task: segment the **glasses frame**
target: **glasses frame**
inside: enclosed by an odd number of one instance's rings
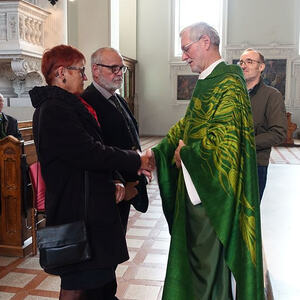
[[[200,41],[203,36],[204,35],[200,35],[199,39],[198,39],[187,44],[181,48],[181,49],[184,54],[188,54],[188,52],[190,49],[191,45],[199,41]]]
[[[244,62],[244,60],[240,60],[236,63],[240,66],[242,66],[244,63],[246,66],[254,64],[252,63],[255,62],[260,64],[264,62],[259,61],[249,58],[247,58],[247,60],[246,58]]]
[[[113,74],[118,74],[121,70],[123,74],[125,74],[128,68],[126,67],[128,66],[122,65],[123,66],[115,65],[108,65],[97,63],[95,65],[108,68],[111,69],[111,70]]]
[[[72,66],[68,66],[70,67],[66,67],[66,69],[71,70],[79,70],[81,74],[81,75],[83,79],[86,75],[85,74],[85,67],[80,67]]]

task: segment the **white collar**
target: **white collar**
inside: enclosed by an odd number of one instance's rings
[[[213,63],[203,71],[200,73],[199,78],[199,79],[203,80],[204,79],[211,74],[215,67],[220,63],[224,61],[225,60],[221,58],[221,59],[218,60]]]

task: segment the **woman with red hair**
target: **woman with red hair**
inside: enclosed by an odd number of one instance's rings
[[[35,143],[43,177],[46,187],[46,226],[50,226],[69,223],[84,219],[84,175],[87,170],[88,178],[88,189],[87,226],[92,258],[85,262],[52,269],[49,273],[59,275],[61,279],[60,300],[67,300],[87,299],[108,300],[116,299],[115,294],[116,290],[115,267],[128,259],[128,255],[124,232],[122,228],[116,204],[123,197],[118,194],[116,200],[114,177],[116,169],[136,172],[140,169],[149,169],[147,156],[141,156],[134,151],[126,151],[103,145],[100,126],[95,111],[79,96],[83,90],[84,81],[87,80],[84,67],[85,59],[81,52],[71,46],[59,45],[45,52],[42,59],[42,72],[48,85],[43,87],[35,87],[29,93],[35,110],[33,118],[33,129]]]

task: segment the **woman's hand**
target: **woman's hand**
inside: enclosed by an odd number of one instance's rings
[[[128,201],[135,197],[138,193],[138,191],[136,187],[139,182],[140,181],[137,181],[133,182],[127,182],[126,184],[125,191],[125,195],[124,200],[127,201]]]
[[[117,203],[121,202],[124,198],[125,194],[125,189],[124,185],[120,182],[116,181],[118,182],[115,182],[116,189],[115,192],[116,203]]]

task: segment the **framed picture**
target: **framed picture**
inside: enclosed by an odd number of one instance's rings
[[[265,62],[265,69],[262,75],[263,79],[266,84],[271,86],[277,89],[282,93],[283,97],[285,97],[286,79],[286,74],[287,60],[285,59],[266,59]],[[238,61],[238,59],[234,59],[232,64],[236,64]]]
[[[267,59],[265,62],[265,69],[263,73],[263,78],[265,83],[276,88],[282,93],[283,97],[285,97],[286,77],[286,70],[287,60],[285,59]]]
[[[194,89],[199,76],[200,75],[177,75],[177,100],[182,101],[186,100],[190,100],[192,96],[193,92]]]

